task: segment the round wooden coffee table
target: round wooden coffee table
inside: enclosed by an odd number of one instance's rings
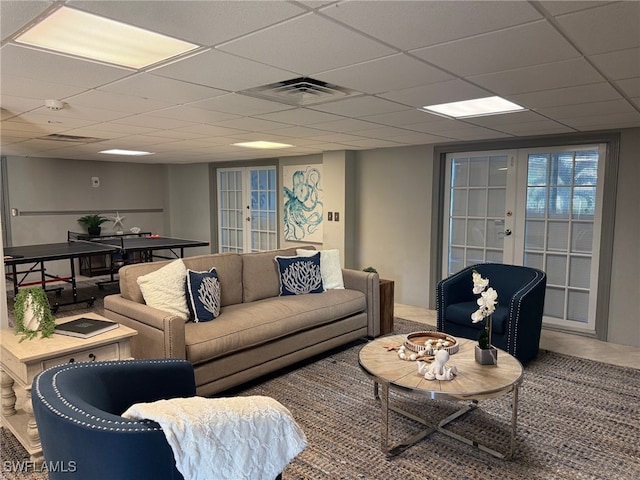
[[[389,350],[389,346],[402,345],[407,335],[394,335],[379,338],[370,342],[362,348],[359,354],[359,363],[364,372],[372,377],[374,382],[374,394],[381,402],[381,447],[388,456],[396,455],[433,432],[437,431],[487,452],[499,458],[510,458],[513,453],[516,433],[518,398],[518,390],[523,378],[524,371],[520,362],[505,351],[499,349],[497,365],[480,365],[475,360],[474,349],[477,342],[465,339],[457,339],[460,346],[458,352],[451,356],[448,363],[457,366],[457,375],[451,381],[427,380],[418,373],[416,362],[398,359],[397,351]],[[512,403],[509,450],[505,454],[452,432],[444,427],[449,423],[477,408],[478,401],[505,395],[512,392]],[[429,423],[424,419],[389,404],[389,389],[396,389],[421,395],[434,400],[467,401],[465,406],[436,424]],[[427,428],[393,448],[389,444],[389,410],[424,424]]]

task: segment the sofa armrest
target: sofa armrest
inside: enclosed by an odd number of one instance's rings
[[[139,333],[131,339],[132,356],[137,359],[152,358],[175,358],[186,359],[185,336],[185,319],[143,304],[138,303],[124,298],[119,294],[104,297],[104,315],[109,319],[120,323],[135,330]]]
[[[379,277],[378,273],[359,271],[360,270],[343,269],[343,279],[345,288],[361,291],[365,294],[367,307],[367,335],[372,338],[380,336],[380,296]]]

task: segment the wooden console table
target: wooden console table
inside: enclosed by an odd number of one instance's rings
[[[120,324],[116,329],[85,339],[55,334],[49,338],[39,338],[20,342],[22,335],[16,335],[13,329],[4,329],[0,331],[1,354],[0,389],[2,422],[22,444],[30,456],[30,460],[38,464],[42,463],[43,459],[39,435],[33,413],[31,398],[31,388],[33,380],[43,370],[61,364],[85,361],[120,360],[131,358],[129,341],[131,337],[137,335],[137,331]],[[104,320],[108,319],[93,313],[58,318],[57,323],[61,323],[81,317],[90,317]]]
[[[380,279],[380,335],[384,335],[393,332],[394,326],[394,281],[392,280]]]

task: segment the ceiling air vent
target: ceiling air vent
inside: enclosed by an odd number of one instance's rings
[[[91,143],[101,141],[105,140],[104,139],[93,137],[76,136],[72,135],[56,134],[52,134],[45,136],[39,138],[47,140],[61,141],[77,143]]]
[[[342,87],[307,77],[299,77],[292,79],[278,82],[242,91],[237,93],[269,100],[296,106],[304,106],[345,99],[349,97],[361,95],[361,93]]]

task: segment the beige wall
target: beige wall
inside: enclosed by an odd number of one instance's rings
[[[620,145],[620,158],[617,187],[612,269],[611,289],[608,324],[608,342],[640,346],[640,264],[640,128],[623,130]]]
[[[395,280],[395,302],[424,307],[429,307],[429,299],[435,286],[429,283],[431,244],[431,223],[433,171],[433,146],[418,147],[392,148],[356,152],[356,208],[358,212],[356,235],[358,248],[356,253],[357,265],[361,269],[372,265],[379,273],[381,278]]]

